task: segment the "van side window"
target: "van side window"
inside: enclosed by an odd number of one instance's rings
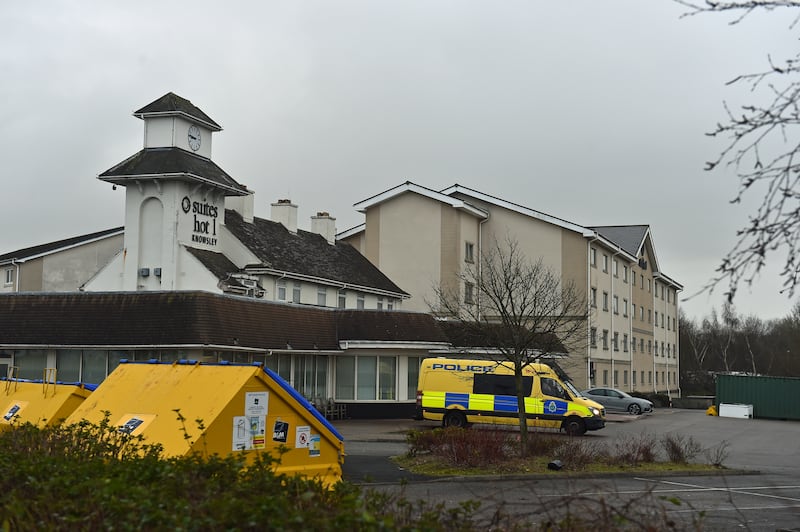
[[[504,395],[516,396],[515,377],[510,375],[479,374],[475,373],[473,383],[473,394]],[[522,386],[525,397],[530,396],[533,382],[533,377],[529,376],[523,376]]]
[[[567,400],[571,400],[570,396],[567,393],[559,382],[553,379],[547,378],[541,378],[541,385],[542,393],[547,396],[556,397]]]

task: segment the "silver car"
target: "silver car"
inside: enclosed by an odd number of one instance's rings
[[[602,388],[594,388],[583,391],[582,395],[602,405],[609,411],[627,412],[633,415],[638,415],[642,413],[649,413],[653,411],[653,403],[645,399],[634,397],[618,389],[601,387]]]

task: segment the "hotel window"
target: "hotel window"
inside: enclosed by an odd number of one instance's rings
[[[474,262],[474,244],[470,242],[466,242],[465,245],[465,262],[472,263]]]
[[[637,341],[635,337],[632,337],[631,342],[631,347],[633,352],[636,352],[637,348]]]
[[[603,370],[603,385],[608,385],[608,370]]]
[[[631,269],[631,282],[632,286],[636,286],[636,279],[637,275],[635,272],[635,270]]]
[[[14,278],[14,272],[13,268],[10,268],[5,270],[5,285],[9,285],[13,284]]]
[[[602,271],[607,273],[608,271],[608,255],[604,254],[603,257],[603,264]]]
[[[618,277],[619,276],[618,267],[618,261],[617,259],[613,259],[613,273],[614,277]]]
[[[647,353],[650,354],[652,353],[652,341],[650,340],[648,340],[647,347]]]
[[[648,323],[652,323],[652,310],[650,309],[648,309]]]
[[[640,288],[643,289],[644,289],[644,279],[643,274],[640,274]]]
[[[623,265],[623,281],[627,283],[628,281],[628,267],[627,265]]]
[[[644,339],[640,339],[640,352],[643,353],[644,353]]]
[[[667,329],[670,330],[671,330],[671,319],[669,316],[667,319]]]
[[[658,373],[656,370],[655,375],[655,384],[658,385]]]
[[[654,357],[657,356],[658,356],[659,350],[659,343],[658,341],[654,341]]]
[[[623,334],[623,350],[624,352],[628,352],[628,334]]]
[[[643,321],[644,321],[644,307],[641,307],[640,305],[640,320]]]
[[[648,371],[648,381],[651,385],[652,383],[652,371]]]
[[[659,311],[655,311],[654,315],[655,317],[655,325],[658,326],[659,317],[658,312]]]
[[[664,315],[662,312],[661,319],[661,328],[664,328]]]
[[[392,356],[345,356],[336,356],[336,400],[396,400],[396,370],[397,358]]]
[[[608,311],[608,292],[603,292],[603,309],[604,311]]]
[[[377,302],[376,307],[378,310],[382,310],[384,305],[384,299],[382,296],[378,296],[380,297],[377,297]]]
[[[338,308],[342,309],[346,308],[346,291],[342,290],[341,289],[338,293]]]
[[[465,304],[474,304],[474,284],[467,282],[464,288],[464,300]]]
[[[592,247],[591,249],[590,247],[590,262],[591,266],[596,267],[596,257],[597,253],[596,248]]]
[[[294,282],[293,285],[293,289],[292,302],[295,303],[300,303],[301,299],[301,283],[299,282]]]
[[[613,334],[613,338],[612,343],[614,351],[618,351],[619,349],[618,341],[619,337],[619,333],[618,332],[614,332]]]
[[[286,283],[285,279],[278,279],[276,286],[276,297],[278,301],[286,301]]]
[[[318,288],[317,303],[318,306],[326,306],[327,304],[327,288],[324,286],[319,286]]]
[[[608,350],[608,330],[603,330],[603,334],[602,338],[603,348],[604,350]]]
[[[649,278],[647,281],[647,287],[649,294],[651,291],[651,281]]]
[[[590,330],[590,346],[594,348],[598,345],[596,345],[597,337],[597,328],[595,327],[591,327]]]
[[[636,317],[636,305],[634,304],[632,304],[632,318],[635,319]]]
[[[364,309],[365,307],[365,297],[363,293],[359,293],[358,295],[357,293],[357,303],[356,308],[359,309]]]
[[[667,344],[667,358],[671,358],[671,344]]]
[[[590,290],[590,302],[591,306],[596,308],[597,306],[597,300],[596,302],[597,296],[597,289],[593,286]]]
[[[661,347],[661,357],[664,357],[665,355],[665,342],[662,342]]]
[[[632,383],[634,387],[636,386],[637,382],[636,376],[636,372],[634,369],[631,374],[632,379]]]
[[[628,383],[628,370],[624,370],[623,373],[623,385],[627,385]]]
[[[626,317],[628,316],[628,301],[627,299],[623,299],[623,316]]]
[[[616,296],[613,296],[613,310],[614,314],[618,314],[619,312],[619,303],[618,296],[614,295]]]
[[[390,311],[394,309],[394,299],[392,298],[388,298],[387,303],[387,310],[391,310]]]
[[[614,370],[613,375],[614,379],[613,386],[618,386],[618,370]]]

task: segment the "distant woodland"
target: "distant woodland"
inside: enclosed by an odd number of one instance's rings
[[[772,320],[763,320],[755,316],[739,315],[731,304],[725,304],[719,312],[715,308],[710,315],[696,321],[681,314],[679,331],[680,339],[681,388],[683,395],[713,395],[715,390],[714,372],[731,372],[775,376],[800,377],[800,301],[786,317]]]

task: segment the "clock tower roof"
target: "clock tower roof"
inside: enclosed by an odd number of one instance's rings
[[[180,116],[205,127],[213,131],[221,131],[222,127],[213,120],[190,101],[170,92],[134,112],[133,116],[142,119],[150,117]]]
[[[238,196],[247,195],[249,191],[209,159],[175,147],[169,148],[146,148],[97,176],[100,180],[123,186],[135,183],[138,180],[147,179],[166,180],[170,179],[205,184],[224,191],[226,196]]]

